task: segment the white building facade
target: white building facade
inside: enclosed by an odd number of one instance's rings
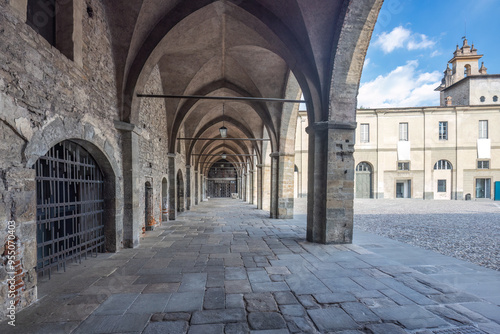
[[[493,199],[495,195],[495,182],[500,181],[500,105],[498,99],[500,92],[500,75],[487,75],[484,63],[479,68],[478,61],[481,57],[473,46],[469,46],[465,38],[462,48],[458,47],[448,65],[441,85],[436,89],[441,94],[441,106],[433,107],[381,109],[361,109],[357,111],[356,143],[354,156],[356,164],[355,191],[357,198],[412,198],[435,199]]]

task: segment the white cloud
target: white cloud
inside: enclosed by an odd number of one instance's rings
[[[358,107],[373,108],[407,107],[428,106],[435,106],[439,105],[439,93],[433,90],[440,85],[441,73],[437,71],[423,73],[418,71],[418,60],[411,60],[404,65],[396,68],[385,76],[381,75],[372,81],[361,84],[358,96]]]
[[[435,45],[435,41],[430,40],[427,36],[423,34],[418,34],[416,33],[411,35],[410,39],[407,44],[407,49],[410,50],[417,50],[429,48]]]
[[[370,64],[371,60],[370,58],[365,58],[364,64],[363,66],[363,70],[365,70],[368,66]]]
[[[430,57],[434,57],[439,56],[442,54],[440,51],[436,50],[434,51],[433,51],[431,55],[430,56]]]
[[[394,28],[391,32],[384,32],[380,34],[375,42],[375,45],[380,47],[386,54],[400,48],[405,48],[410,51],[430,48],[434,46],[436,42],[428,38],[426,35],[417,33],[412,33],[412,31],[401,26],[399,26]]]
[[[411,31],[400,26],[393,29],[390,33],[384,32],[382,34],[378,35],[378,39],[376,40],[375,45],[380,46],[385,53],[389,53],[398,48],[403,48],[404,44],[409,38],[411,34]]]

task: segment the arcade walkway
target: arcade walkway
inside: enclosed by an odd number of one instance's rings
[[[367,233],[355,231],[355,244],[342,246],[312,244],[305,241],[305,215],[299,215],[293,220],[267,219],[268,214],[240,201],[227,199],[204,202],[162,227],[145,235],[138,249],[126,249],[114,254],[103,254],[68,268],[66,273],[54,273],[51,280],[42,279],[38,287],[39,301],[34,305],[18,313],[15,328],[4,323],[0,325],[0,333],[202,333],[341,333],[345,334],[366,333],[388,334],[395,333],[500,333],[499,291],[500,273]],[[487,300],[456,288],[462,280],[465,271],[468,280],[484,282],[483,286],[491,288],[491,294],[482,295]],[[432,276],[438,269],[447,271],[446,282],[439,281]],[[429,269],[418,271],[408,266],[412,259]]]

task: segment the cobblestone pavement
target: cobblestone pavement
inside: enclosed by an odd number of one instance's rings
[[[420,247],[496,270],[500,270],[500,202],[488,201],[447,201],[408,199],[355,199],[354,204],[354,226],[356,230],[370,232],[409,244]],[[306,198],[295,199],[295,214],[306,214]]]
[[[411,200],[366,200],[356,199],[355,204],[355,224],[356,228],[427,249],[500,271],[500,202],[486,201],[433,201]]]
[[[145,235],[139,248],[121,250],[117,253],[99,255],[96,259],[83,260],[81,265],[69,265],[66,273],[55,273],[50,280],[43,280],[39,285],[39,300],[37,304],[17,314],[15,329],[4,323],[0,325],[0,333],[204,333],[247,333],[264,334],[297,333],[387,334],[396,333],[440,334],[461,333],[500,333],[500,273],[369,233],[359,231],[353,245],[322,245],[305,242],[305,216],[297,214],[294,220],[268,220],[268,214],[238,200],[210,200]],[[481,282],[482,290],[466,284],[471,282]]]

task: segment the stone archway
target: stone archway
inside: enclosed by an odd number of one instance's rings
[[[79,260],[83,257],[107,251],[116,251],[116,238],[115,207],[112,200],[115,195],[114,174],[107,161],[96,147],[88,142],[80,140],[65,140],[54,145],[42,156],[34,164],[36,187],[37,254],[36,267],[38,274],[50,273],[55,268],[65,267],[66,263]]]

